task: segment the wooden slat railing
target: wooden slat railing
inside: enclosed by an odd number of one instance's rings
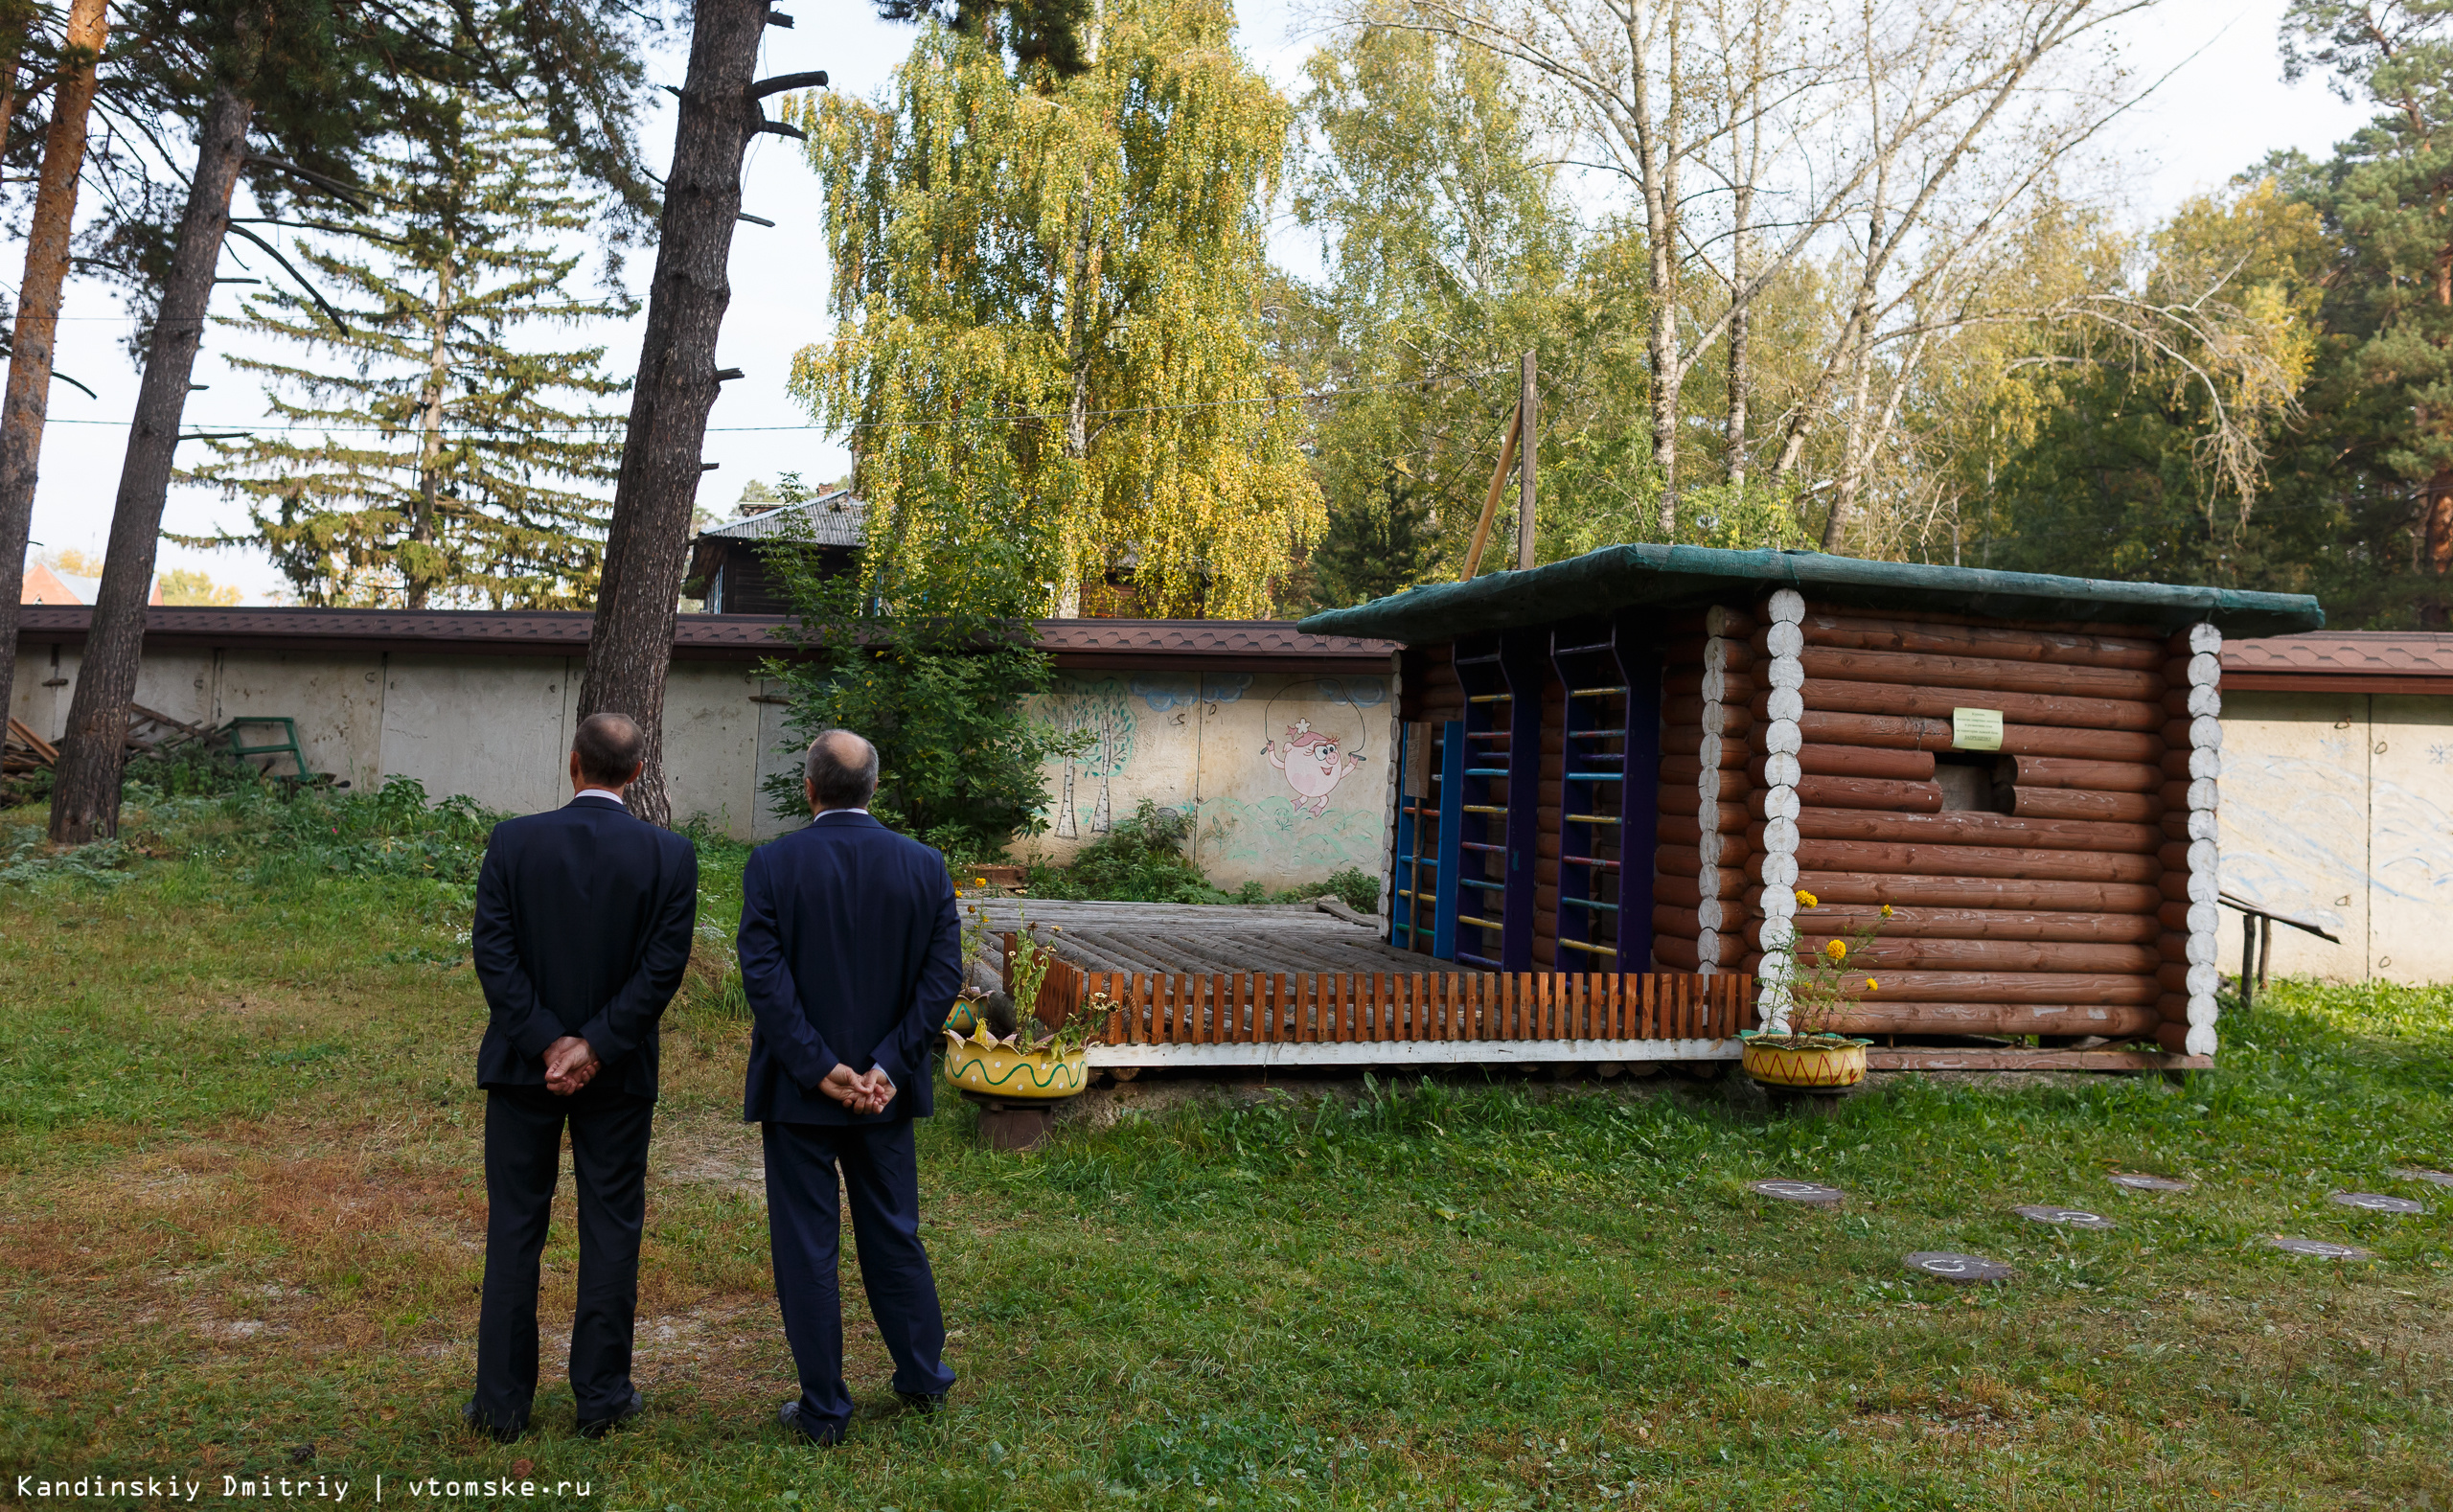
[[[1596,1041],[1725,1039],[1755,1026],[1754,977],[1738,974],[1407,973],[1116,973],[1086,971],[1060,961],[1043,989],[1037,1010],[1043,1020],[1060,1022],[1103,997],[1110,1003],[1101,1042],[1111,1044],[1326,1043],[1433,1041]]]

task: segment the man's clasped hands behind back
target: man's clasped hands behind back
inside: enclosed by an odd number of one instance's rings
[[[461,1411],[470,1427],[507,1443],[529,1425],[538,1379],[539,1266],[566,1130],[575,1178],[580,1262],[568,1363],[581,1434],[598,1437],[645,1409],[630,1376],[648,1150],[656,1093],[657,1024],[687,966],[696,920],[698,859],[688,839],[630,813],[624,792],[643,768],[644,735],[628,717],[599,713],[580,722],[569,758],[573,799],[559,809],[507,821],[493,831],[477,885],[471,951],[491,1015],[477,1052],[489,1215],[474,1394]],[[801,1389],[777,1414],[784,1428],[820,1445],[841,1442],[854,1409],[844,1379],[837,1268],[841,1198],[847,1193],[869,1305],[894,1363],[893,1389],[908,1409],[935,1411],[952,1384],[936,1288],[919,1234],[913,1119],[932,1112],[928,1048],[961,983],[960,926],[951,882],[940,853],[890,831],[866,812],[879,776],[875,747],[850,731],[827,730],[810,745],[804,774],[811,822],[752,853],[745,871],[738,955],[753,1019],[743,1116],[761,1125],[774,1283]]]

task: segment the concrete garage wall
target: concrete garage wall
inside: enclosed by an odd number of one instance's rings
[[[1036,716],[1094,737],[1090,750],[1048,766],[1049,831],[1017,849],[1059,860],[1132,815],[1144,798],[1194,815],[1193,858],[1216,883],[1230,888],[1254,880],[1273,888],[1313,882],[1348,867],[1379,876],[1385,846],[1392,679],[1387,676],[1239,673],[1204,675],[1121,672],[1066,674],[1050,694],[1034,701]]]
[[[2220,846],[2223,889],[2245,900],[2324,924],[2343,939],[2339,946],[2278,925],[2273,971],[2346,981],[2376,978],[2408,983],[2453,981],[2453,697],[2244,692],[2225,694]],[[2226,908],[2217,959],[2227,972],[2237,972],[2242,944],[2240,916]]]
[[[295,721],[309,768],[368,790],[393,775],[415,778],[437,797],[464,793],[489,807],[518,813],[558,806],[569,793],[564,770],[580,666],[578,658],[385,653],[164,650],[149,654],[140,668],[136,702],[191,722],[218,725],[243,715],[287,716]],[[757,786],[766,773],[791,765],[791,755],[768,748],[784,740],[780,706],[759,700],[775,691],[753,666],[732,661],[679,661],[673,666],[667,691],[665,740],[676,813],[704,814],[726,833],[746,840],[772,837],[788,825],[765,811]],[[19,661],[10,713],[55,742],[64,730],[80,657],[76,647],[60,647],[55,662],[47,647]]]
[[[1390,718],[1389,677],[1237,673],[1203,675],[1122,672],[1066,674],[1035,712],[1097,738],[1092,751],[1049,767],[1050,833],[1026,848],[1059,859],[1131,813],[1144,796],[1196,815],[1195,859],[1228,888],[1253,880],[1277,889],[1354,866],[1378,876],[1385,847]],[[568,794],[564,767],[582,666],[579,657],[394,652],[166,650],[150,652],[141,667],[136,702],[191,722],[218,725],[243,714],[295,719],[309,767],[366,790],[392,776],[413,777],[436,797],[463,793],[491,808],[521,813],[558,805]],[[763,841],[796,822],[768,813],[762,788],[768,775],[796,768],[800,753],[787,733],[779,687],[743,660],[676,660],[668,682],[664,740],[676,814],[703,815],[732,836]],[[80,658],[76,647],[40,647],[19,661],[11,714],[50,740],[63,732]]]

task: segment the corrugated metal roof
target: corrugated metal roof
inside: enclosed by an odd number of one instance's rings
[[[837,490],[798,504],[784,506],[709,527],[699,532],[699,539],[792,540],[823,545],[860,546],[864,538],[866,505],[848,490]]]
[[[148,644],[281,650],[429,651],[440,653],[584,655],[594,617],[586,611],[332,609],[300,607],[152,607],[147,617]],[[1351,671],[1385,669],[1394,646],[1388,642],[1306,634],[1286,621],[1049,620],[1037,623],[1039,643],[1064,667],[1165,668],[1295,665]],[[789,622],[783,615],[677,615],[674,653],[680,658],[755,658],[791,650],[775,633]],[[87,606],[26,606],[20,609],[20,641],[83,640],[92,611]]]
[[[1866,608],[1942,611],[2002,620],[2122,624],[2168,630],[2210,619],[2229,634],[2274,634],[2322,629],[2325,616],[2315,598],[2200,586],[2119,582],[1865,560],[1811,552],[1732,551],[1703,547],[1623,543],[1525,571],[1499,573],[1468,583],[1423,586],[1351,608],[1317,614],[1299,623],[1308,631],[1437,644],[1463,634],[1547,624],[1630,607],[1669,609],[1762,588],[1792,586],[1817,600]]]

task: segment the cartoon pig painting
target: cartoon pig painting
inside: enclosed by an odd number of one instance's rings
[[[1292,804],[1297,813],[1323,814],[1330,795],[1341,779],[1359,767],[1362,758],[1342,754],[1335,739],[1311,727],[1307,720],[1300,719],[1287,729],[1282,755],[1273,741],[1262,747],[1272,766],[1283,770],[1295,793]]]

